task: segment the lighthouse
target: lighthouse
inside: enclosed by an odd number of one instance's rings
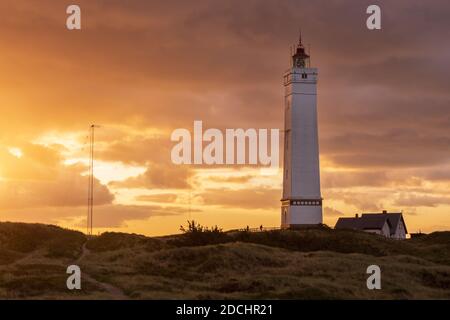
[[[284,85],[285,89],[284,102],[284,113],[285,117],[284,132],[283,194],[281,201],[281,228],[294,228],[322,224],[322,201],[320,187],[319,151],[318,138],[317,99],[317,85],[318,69],[310,67],[310,57],[306,52],[300,36],[299,42],[292,56],[292,66],[284,75]]]

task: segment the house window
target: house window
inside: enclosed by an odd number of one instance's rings
[[[305,73],[302,74],[302,79],[307,79],[307,74]]]

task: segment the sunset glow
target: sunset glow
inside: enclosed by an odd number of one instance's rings
[[[136,1],[140,6],[118,2],[106,7],[95,1],[77,1],[88,13],[81,32],[69,32],[60,26],[64,21],[65,3],[41,1],[38,9],[22,0],[1,2],[0,11],[10,13],[3,18],[0,30],[0,175],[0,220],[49,223],[85,231],[86,225],[89,148],[89,125],[99,124],[95,138],[94,233],[110,230],[155,235],[175,233],[191,218],[205,225],[217,225],[225,229],[280,225],[280,208],[282,172],[258,165],[174,165],[169,155],[174,145],[169,135],[176,128],[191,128],[194,120],[202,120],[204,128],[274,128],[283,130],[283,95],[282,74],[288,66],[289,46],[297,40],[299,20],[313,53],[312,63],[320,69],[318,100],[321,179],[325,223],[333,227],[338,217],[384,210],[403,212],[410,232],[427,232],[450,229],[450,132],[448,74],[450,47],[442,35],[425,33],[426,20],[418,10],[410,12],[415,25],[405,26],[400,15],[385,17],[392,31],[383,37],[367,37],[366,30],[357,27],[360,23],[345,5],[328,4],[333,8],[325,11],[306,2],[302,11],[291,11],[292,4],[274,5],[271,17],[254,2],[208,6],[208,1],[199,1],[195,9],[183,1],[174,9],[165,4]],[[304,19],[305,14],[315,14],[317,20]],[[402,10],[393,4],[390,13]],[[253,19],[247,19],[246,13],[251,11]]]

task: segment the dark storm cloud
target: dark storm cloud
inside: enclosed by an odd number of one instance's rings
[[[107,123],[134,117],[144,117],[145,125],[157,123],[161,126],[185,125],[197,117],[222,125],[282,126],[282,97],[281,76],[288,64],[288,46],[295,42],[301,25],[306,43],[312,43],[313,64],[320,67],[320,114],[337,115],[335,101],[359,103],[339,107],[357,114],[362,102],[353,100],[347,93],[349,88],[359,91],[363,87],[383,87],[392,94],[420,95],[422,89],[426,106],[438,103],[431,93],[439,91],[448,98],[444,91],[448,73],[450,46],[443,41],[449,34],[449,3],[444,1],[378,1],[382,8],[383,28],[380,32],[368,31],[365,26],[365,10],[371,1],[196,1],[195,5],[184,1],[79,1],[83,14],[83,31],[71,34],[64,29],[65,4],[47,0],[33,6],[23,1],[5,2],[1,8],[12,13],[5,19],[1,33],[17,52],[11,58],[17,69],[33,73],[33,79],[37,79],[36,92],[28,89],[28,96],[37,102],[46,100],[41,110],[61,118],[61,122],[76,126],[71,110],[77,110],[76,118],[82,123],[93,117]],[[335,122],[324,116],[320,127],[326,135]],[[412,116],[423,116],[424,111],[417,108],[408,112]],[[365,100],[375,99],[378,93],[368,91]],[[373,110],[373,116],[386,115],[385,109]],[[400,120],[394,113],[389,120],[393,124]],[[24,55],[32,50],[35,56],[31,59]],[[340,93],[334,90],[344,86],[348,90]],[[63,98],[65,108],[57,108]],[[96,94],[79,96],[79,92]],[[49,125],[45,117],[41,125]],[[427,110],[427,114],[434,114],[435,110]],[[379,129],[368,126],[367,130]]]

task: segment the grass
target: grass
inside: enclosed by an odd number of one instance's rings
[[[85,240],[85,236],[80,232],[67,230],[51,225],[16,223],[5,222],[0,224],[0,250],[7,250],[19,253],[28,253],[45,247],[48,256],[71,258],[77,257],[80,253],[81,246]]]
[[[298,231],[282,230],[258,233],[238,232],[222,232],[217,229],[199,232],[187,232],[182,235],[160,238],[151,238],[139,235],[119,233],[105,233],[88,241],[87,246],[91,253],[80,263],[81,269],[99,281],[109,283],[123,290],[130,298],[137,299],[380,299],[450,299],[450,232],[437,232],[420,238],[401,241],[389,240],[376,235],[347,230],[333,230],[326,228],[312,228]],[[89,299],[112,298],[95,285],[83,281],[83,290],[76,292],[67,290],[65,284],[67,276],[64,269],[80,254],[82,245],[86,240],[83,234],[51,226],[22,224],[0,223],[0,298],[24,298],[39,299],[48,298],[69,299],[76,298]],[[366,267],[372,264],[378,264],[382,271],[382,290],[368,290],[366,286]]]

